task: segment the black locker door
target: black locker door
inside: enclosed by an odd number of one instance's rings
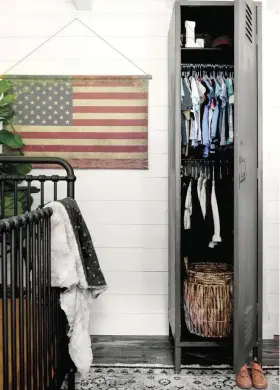
[[[257,167],[258,159],[257,102],[257,53],[256,30],[256,7],[252,0],[235,0],[234,4],[235,20],[235,80],[234,111],[235,153],[234,202],[234,235],[235,239],[234,252],[235,269],[234,274],[234,368],[235,372],[244,364],[257,340],[257,274],[257,270],[258,196]]]

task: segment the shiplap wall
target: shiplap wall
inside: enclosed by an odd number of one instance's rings
[[[74,18],[79,18],[153,77],[150,83],[149,108],[149,171],[104,171],[76,170],[77,179],[76,196],[90,230],[109,288],[108,292],[97,299],[92,306],[91,334],[150,334],[163,335],[168,333],[167,313],[168,271],[167,256],[167,36],[173,0],[94,0],[92,12],[77,12],[71,1],[61,0],[38,1],[34,0],[12,0],[8,2],[0,0],[1,21],[0,26],[0,74],[11,66]],[[264,337],[269,338],[278,333],[279,321],[279,288],[277,276],[279,272],[279,209],[280,201],[278,184],[279,174],[279,160],[277,124],[278,116],[278,90],[269,80],[272,69],[271,65],[280,64],[280,57],[271,47],[271,40],[264,41],[264,129],[264,277]],[[9,72],[16,74],[142,74],[137,69],[76,22]],[[280,22],[275,15],[277,4],[271,0],[264,4],[264,30],[267,34],[274,34]]]

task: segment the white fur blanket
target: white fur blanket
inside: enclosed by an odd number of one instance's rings
[[[53,287],[68,288],[60,294],[60,302],[62,310],[65,312],[69,325],[70,329],[68,334],[69,338],[69,353],[79,373],[84,377],[88,374],[93,359],[91,345],[91,341],[89,329],[89,322],[90,318],[89,307],[92,301],[106,289],[106,287],[97,288],[93,288],[88,285],[75,235],[67,212],[62,203],[54,201],[47,204],[46,207],[52,208],[53,212],[51,219],[51,283]]]

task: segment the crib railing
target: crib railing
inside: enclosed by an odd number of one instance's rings
[[[67,322],[64,313],[59,306],[59,297],[61,290],[51,287],[51,267],[50,250],[51,246],[50,225],[52,210],[48,208],[41,208],[46,202],[67,196],[74,197],[74,189],[75,177],[72,167],[64,160],[49,158],[0,157],[0,163],[35,164],[57,164],[66,170],[66,176],[53,175],[49,176],[44,175],[12,176],[0,177],[1,214],[0,227],[0,306],[0,354],[0,388],[4,390],[32,390],[59,389],[68,373],[68,389],[73,390],[75,386],[75,368],[68,352]],[[38,186],[40,191],[32,207],[40,208],[36,211],[30,211],[32,206],[30,198],[34,182]],[[5,212],[7,204],[7,193],[12,196],[13,217],[6,218]],[[18,202],[19,194],[24,192],[24,214],[18,216],[17,211],[23,206]],[[62,182],[66,182],[66,192],[59,186]],[[8,210],[11,214],[11,201]],[[54,187],[49,189],[49,183]]]

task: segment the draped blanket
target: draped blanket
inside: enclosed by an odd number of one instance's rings
[[[83,377],[88,374],[92,361],[92,355],[91,342],[89,328],[89,309],[91,302],[107,289],[106,281],[100,268],[97,256],[92,241],[90,234],[76,201],[71,198],[67,198],[60,201],[48,202],[47,207],[52,207],[53,213],[51,220],[51,283],[53,287],[67,288],[60,296],[61,309],[65,312],[69,325],[69,353],[78,371]]]

